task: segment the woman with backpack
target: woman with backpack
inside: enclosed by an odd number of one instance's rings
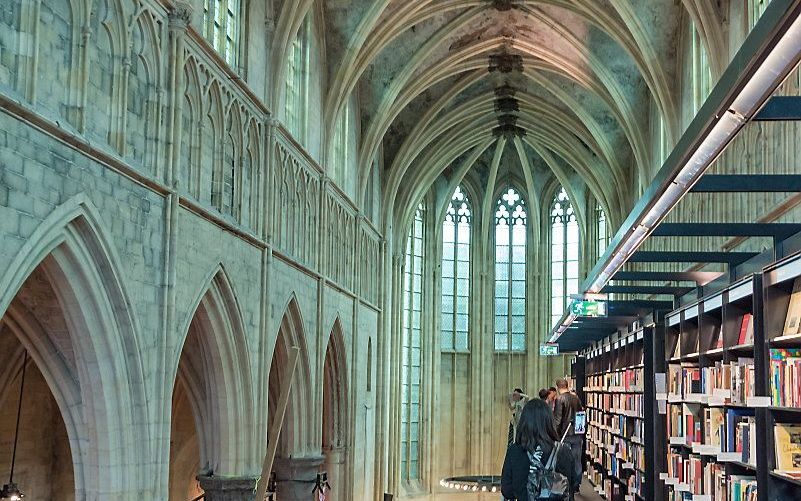
[[[553,415],[548,403],[539,399],[533,399],[526,404],[521,413],[514,443],[508,447],[502,471],[501,492],[506,500],[533,501],[540,499],[563,500],[572,499],[571,486],[576,485],[579,479],[572,458],[570,448],[567,444],[561,443],[553,424]]]

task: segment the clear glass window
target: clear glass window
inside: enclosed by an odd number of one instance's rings
[[[420,426],[422,347],[421,343],[422,293],[423,260],[424,256],[424,208],[422,203],[417,210],[408,235],[405,257],[404,278],[402,341],[401,356],[402,360],[401,375],[401,479],[407,482],[419,478],[419,463],[420,459],[419,448]]]
[[[577,294],[579,286],[579,227],[572,204],[565,190],[561,188],[556,195],[553,201],[551,213],[551,306],[552,326],[556,325],[569,304],[571,295]]]
[[[465,352],[469,350],[469,329],[470,262],[471,213],[470,202],[460,187],[456,188],[446,212],[443,224],[442,293],[441,351],[456,351]]]
[[[527,234],[527,211],[525,203],[519,193],[510,186],[496,202],[495,225],[495,307],[494,330],[494,347],[496,351],[525,351],[526,347],[525,337],[526,329],[526,256]]]

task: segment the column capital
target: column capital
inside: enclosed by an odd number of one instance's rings
[[[257,477],[220,477],[198,476],[197,478],[201,487],[204,491],[206,501],[254,501]]]
[[[178,0],[174,2],[168,13],[169,21],[170,26],[186,28],[190,24],[193,12],[192,5],[186,2]]]

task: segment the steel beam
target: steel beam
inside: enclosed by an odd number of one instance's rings
[[[793,223],[722,223],[662,223],[654,229],[650,236],[659,237],[705,236],[716,237],[768,237],[783,240],[792,235],[801,232],[801,224]]]
[[[685,281],[703,285],[721,276],[723,272],[704,272],[700,271],[686,272],[669,272],[647,271],[619,271],[610,279],[617,281],[647,281],[678,282]]]
[[[602,289],[601,293],[616,293],[631,294],[654,295],[665,295],[680,296],[692,291],[694,287],[668,286],[632,285],[607,285]]]
[[[752,121],[796,121],[801,120],[801,97],[797,96],[773,96],[768,100],[760,111],[753,117]]]
[[[787,174],[750,174],[714,175],[706,174],[689,191],[696,193],[774,193],[801,192],[801,175]]]
[[[735,265],[740,264],[754,257],[759,254],[752,252],[725,252],[703,251],[694,252],[686,251],[636,251],[629,257],[628,262],[663,262],[686,263],[725,263],[731,265]]]

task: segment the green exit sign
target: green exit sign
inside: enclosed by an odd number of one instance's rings
[[[607,304],[605,301],[591,300],[574,300],[571,304],[571,314],[582,317],[602,317],[607,315]]]
[[[540,356],[559,356],[559,348],[558,344],[548,343],[540,345]]]

